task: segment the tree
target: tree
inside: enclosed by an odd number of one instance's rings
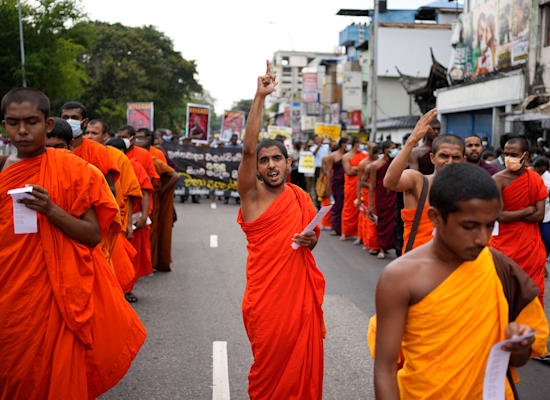
[[[248,119],[248,115],[250,111],[252,105],[253,99],[242,99],[240,100],[232,103],[232,110],[237,111],[241,111],[245,113],[245,118]]]

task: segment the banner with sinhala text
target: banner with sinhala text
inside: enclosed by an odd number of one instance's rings
[[[176,170],[181,177],[176,187],[175,195],[192,195],[213,194],[216,196],[225,196],[238,197],[237,188],[237,183],[238,169],[242,156],[242,150],[238,148],[214,148],[203,146],[188,146],[176,144],[165,143],[161,146],[166,150],[168,155],[177,166]]]

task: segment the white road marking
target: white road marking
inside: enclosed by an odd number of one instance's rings
[[[212,400],[230,400],[229,380],[228,369],[227,346],[227,341],[213,341],[213,383]]]
[[[216,209],[217,208],[217,204],[213,202],[214,203],[210,203],[212,204],[210,205],[212,209]]]
[[[210,247],[213,248],[217,248],[218,246],[218,235],[210,235]]]

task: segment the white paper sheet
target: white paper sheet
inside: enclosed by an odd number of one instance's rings
[[[322,207],[314,218],[306,227],[301,233],[302,234],[309,232],[314,230],[315,226],[319,225],[324,217],[329,212],[333,205],[328,205],[323,207]],[[294,242],[290,246],[295,250],[296,250],[301,246]]]
[[[502,349],[502,345],[509,343],[520,342],[523,340],[534,336],[536,332],[532,332],[512,339],[510,339],[499,342],[492,346],[486,366],[483,389],[483,400],[505,400],[505,388],[506,374],[509,362],[510,352]]]
[[[492,236],[498,236],[499,234],[499,225],[498,221],[495,221],[494,226],[492,233]]]
[[[132,214],[132,217],[133,229],[136,229],[136,227],[135,223],[141,218],[142,214],[142,212],[139,212]],[[152,223],[151,219],[148,217],[147,216],[146,225],[151,225]]]
[[[13,204],[13,211],[14,233],[17,234],[37,233],[37,212],[28,208],[23,204],[18,202],[18,200],[25,199],[36,199],[31,193],[34,187],[30,186],[26,186],[26,187],[9,190],[8,193],[12,198]]]

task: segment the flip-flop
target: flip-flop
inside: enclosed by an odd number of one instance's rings
[[[381,252],[379,252],[377,256],[378,259],[385,259],[386,257],[385,253]]]
[[[373,250],[369,250],[369,254],[375,256],[373,255],[378,255],[380,252],[380,250],[376,250],[372,249]]]
[[[127,292],[129,293],[125,293],[125,297],[128,302],[130,303],[134,303],[138,301],[138,298],[131,292]]]
[[[535,357],[532,359],[543,363],[547,365],[550,365],[550,353],[547,354],[539,357]]]

